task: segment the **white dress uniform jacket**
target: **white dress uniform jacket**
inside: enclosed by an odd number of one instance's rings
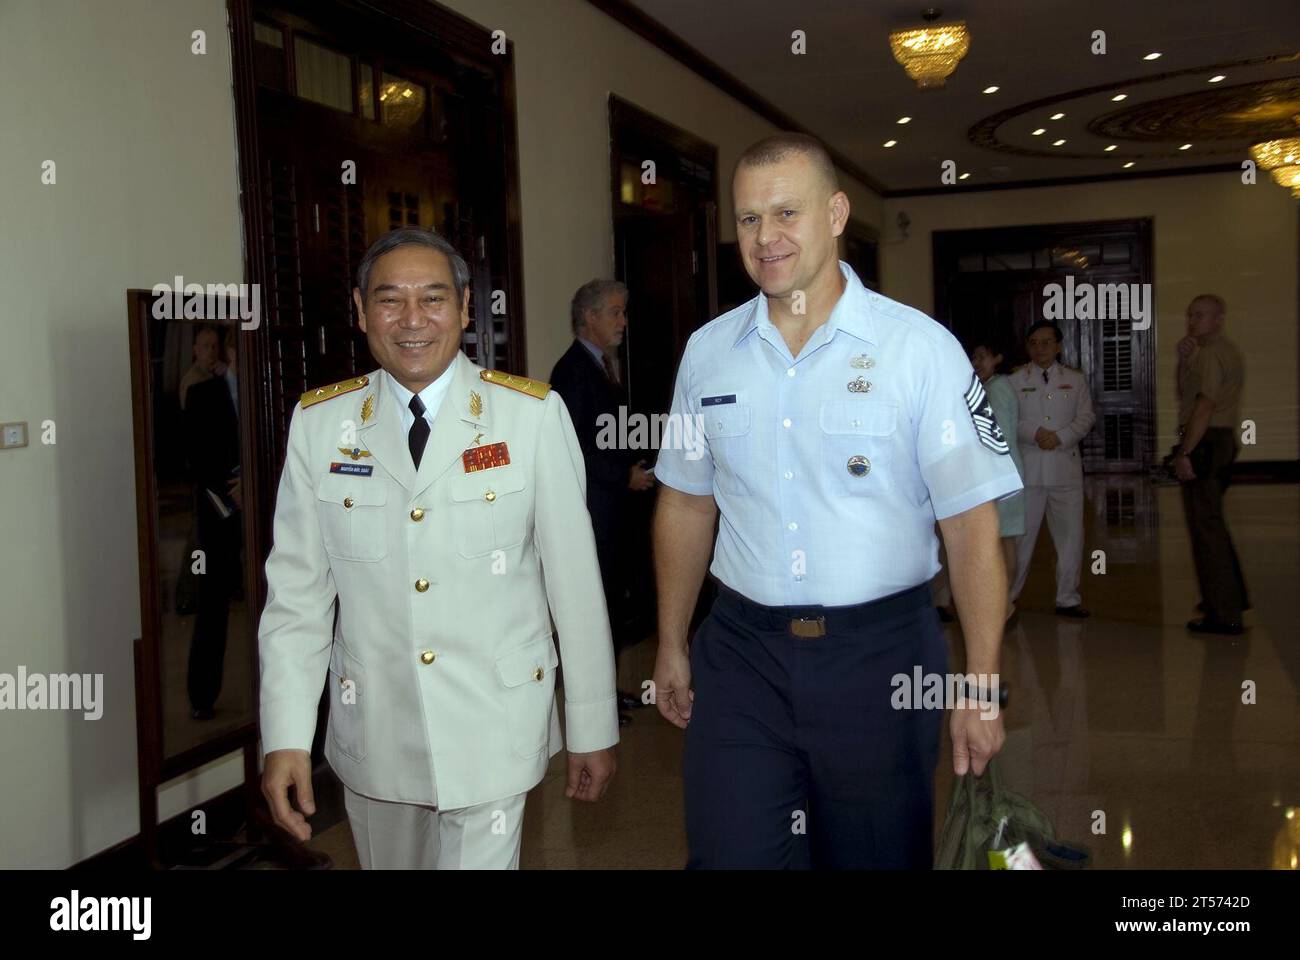
[[[1043,368],[1031,362],[1013,372],[1009,379],[1015,390],[1019,406],[1018,434],[1023,462],[1025,486],[1081,486],[1083,477],[1079,443],[1094,425],[1095,417],[1088,387],[1082,371],[1056,362],[1047,371],[1047,383],[1043,378]],[[1056,432],[1061,445],[1051,451],[1037,447],[1035,435],[1039,427]]]
[[[566,407],[544,384],[481,369],[457,353],[452,384],[434,419],[418,472],[413,464],[396,394],[381,371],[305,394],[293,415],[274,519],[274,547],[267,562],[268,600],[259,626],[261,734],[265,751],[311,748],[321,690],[328,674],[330,713],[326,757],[349,789],[375,799],[456,809],[521,794],[540,782],[549,758],[562,748],[554,688],[558,659],[550,625],[553,616],[563,657],[568,750],[591,753],[618,742],[612,645],[585,496],[584,463]]]

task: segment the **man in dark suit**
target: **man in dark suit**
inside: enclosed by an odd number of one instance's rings
[[[229,327],[218,328],[222,351],[212,377],[189,386],[185,407],[185,443],[194,486],[199,550],[203,550],[205,571],[199,576],[194,624],[189,657],[187,683],[193,719],[211,720],[222,683],[230,600],[238,593],[241,579],[242,513],[238,403],[233,337]]]
[[[627,287],[619,281],[593,279],[578,289],[571,302],[571,321],[576,340],[551,370],[550,382],[567,406],[584,455],[587,479],[587,496],[616,653],[640,639],[629,631],[626,566],[617,546],[627,541],[621,529],[625,521],[628,494],[652,489],[655,483],[636,451],[598,442],[603,414],[608,416],[616,426],[620,421],[619,408],[626,401],[615,354],[626,329]],[[627,692],[619,691],[620,725],[631,722],[626,710],[642,706],[640,699]]]

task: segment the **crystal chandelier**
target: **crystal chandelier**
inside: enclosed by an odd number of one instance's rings
[[[1269,171],[1274,181],[1280,186],[1290,189],[1293,197],[1300,200],[1300,136],[1262,142],[1254,145],[1250,149],[1251,155],[1258,167]],[[1300,113],[1293,118],[1300,126]]]
[[[1258,166],[1266,170],[1274,170],[1280,167],[1300,164],[1300,136],[1263,142],[1253,145],[1250,149],[1251,155]]]
[[[890,34],[890,47],[895,60],[903,66],[909,76],[923,89],[942,87],[969,50],[970,36],[964,21],[896,31]],[[922,18],[931,23],[941,15],[941,11],[930,8],[922,12]]]

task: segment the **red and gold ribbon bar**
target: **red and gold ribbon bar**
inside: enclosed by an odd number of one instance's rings
[[[467,449],[463,452],[462,457],[465,472],[469,473],[510,464],[510,458],[507,445],[504,441],[483,446]]]

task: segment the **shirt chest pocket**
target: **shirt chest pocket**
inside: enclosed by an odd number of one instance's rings
[[[898,411],[895,405],[879,401],[849,399],[822,403],[820,418],[823,470],[826,476],[836,478],[830,485],[854,496],[879,496],[900,490],[899,478],[896,474],[902,465],[896,465],[898,438]]]
[[[452,527],[458,553],[465,558],[478,557],[517,546],[526,539],[533,499],[526,494],[525,476],[516,465],[507,465],[452,477],[450,485]]]
[[[720,489],[724,492],[744,495],[750,492],[753,441],[750,436],[752,412],[749,403],[736,403],[704,407],[701,412],[702,426],[717,473]]]
[[[328,474],[320,479],[317,490],[319,520],[326,552],[332,558],[365,562],[380,561],[387,555],[386,521],[387,483],[382,478]]]

